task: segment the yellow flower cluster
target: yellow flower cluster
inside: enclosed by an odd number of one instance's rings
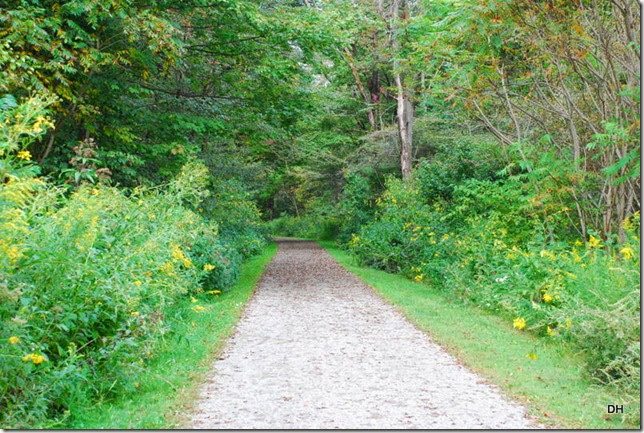
[[[17,153],[17,158],[24,160],[31,160],[32,156],[30,152],[26,150],[22,150]]]
[[[165,273],[170,275],[173,273],[174,269],[174,265],[170,261],[166,261],[160,268],[160,270]]]
[[[185,254],[178,245],[174,244],[172,246],[172,256],[174,260],[182,263],[185,268],[190,268],[192,265],[190,258],[185,255]]]
[[[531,360],[536,361],[538,358],[537,354],[533,352],[529,352],[529,353],[525,355],[525,357]]]
[[[15,336],[12,336],[8,338],[10,344],[16,344],[20,342],[20,340],[19,338]]]
[[[18,260],[19,259],[24,256],[20,250],[19,247],[14,245],[5,249],[5,252],[6,256],[11,264],[15,264]]]
[[[513,327],[519,330],[523,330],[526,326],[527,323],[526,322],[524,318],[522,318],[518,317],[520,318],[515,318],[513,321]]]
[[[601,240],[591,235],[589,239],[588,244],[590,248],[600,248],[602,247],[601,242]]]
[[[44,356],[35,353],[31,353],[22,357],[22,361],[25,362],[32,362],[35,364],[40,364],[44,362],[45,360]]]
[[[216,268],[214,267],[216,266],[209,264],[205,264],[203,268],[206,271],[211,271]]]
[[[41,115],[37,117],[36,121],[33,127],[33,131],[36,133],[42,133],[44,129],[49,127],[53,128],[55,126],[52,122]]]
[[[193,307],[193,311],[197,312],[198,313],[205,311],[206,309],[205,307],[198,305],[197,305]]]
[[[629,260],[633,258],[634,257],[634,253],[632,249],[629,247],[625,247],[621,249],[620,248],[620,253],[621,253],[624,259]]]
[[[554,253],[548,250],[541,250],[540,252],[540,256],[544,258],[548,258],[549,260],[554,261],[556,260],[556,257]]]
[[[624,219],[622,223],[622,228],[627,231],[631,231],[634,229],[634,225],[631,219],[631,217],[628,217]],[[638,214],[635,216],[639,216],[639,212]]]

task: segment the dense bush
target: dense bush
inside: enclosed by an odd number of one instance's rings
[[[566,342],[586,353],[588,373],[603,383],[619,383],[632,392],[638,391],[640,373],[639,330],[639,212],[622,222],[628,238],[619,244],[615,238],[601,239],[596,233],[587,239],[562,238],[540,216],[539,209],[525,185],[526,180],[518,175],[495,181],[470,179],[453,188],[451,201],[445,201],[442,194],[423,195],[422,178],[409,183],[391,179],[387,182],[387,189],[378,200],[376,217],[353,236],[348,246],[363,263],[389,271],[401,273],[417,281],[427,280],[448,294],[497,312],[512,321],[516,328]]]
[[[2,120],[18,117],[24,121],[15,123],[4,122],[0,151],[3,172],[0,195],[0,423],[3,427],[32,428],[65,416],[66,409],[74,404],[133,388],[146,359],[154,355],[155,344],[167,329],[165,312],[177,299],[205,291],[215,294],[234,282],[242,258],[259,250],[265,238],[258,226],[259,216],[251,203],[237,196],[234,207],[245,209],[236,214],[226,202],[210,195],[208,173],[203,164],[194,162],[185,165],[179,176],[169,184],[151,188],[138,188],[127,195],[121,190],[110,186],[83,184],[73,190],[48,184],[34,177],[35,171],[23,146],[40,133],[38,123],[46,122],[45,101],[34,99],[19,105],[14,102],[0,111]],[[202,205],[205,199],[213,217],[220,205],[231,219],[214,221],[202,217]],[[199,313],[205,308],[195,303],[193,308]]]
[[[325,217],[313,215],[299,216],[285,216],[279,218],[273,219],[266,224],[268,230],[272,235],[279,236],[313,239],[327,240],[334,239],[338,234],[340,227],[340,220],[335,217]]]
[[[234,242],[237,250],[244,258],[259,252],[264,243],[267,236],[267,230],[261,219],[261,213],[252,200],[249,193],[240,182],[232,180],[225,181],[213,180],[208,187],[212,194],[204,200],[200,209],[203,215],[220,226],[220,237],[225,240],[230,240]]]

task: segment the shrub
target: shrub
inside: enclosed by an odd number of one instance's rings
[[[267,229],[272,235],[279,236],[304,238],[308,239],[327,240],[336,239],[341,225],[339,219],[335,217],[326,216],[308,215],[299,217],[295,216],[287,216],[285,215],[270,221],[266,224]]]
[[[149,188],[140,187],[127,194],[122,190],[102,184],[81,184],[76,188],[54,186],[34,177],[37,171],[24,148],[43,131],[39,126],[46,122],[45,100],[33,98],[19,105],[14,101],[0,103],[1,138],[0,143],[0,234],[0,426],[16,428],[51,427],[66,416],[66,409],[75,404],[129,390],[137,386],[137,377],[153,354],[157,342],[167,330],[166,310],[178,299],[208,290],[226,288],[234,282],[242,258],[255,252],[263,245],[258,214],[249,202],[238,196],[233,205],[219,197],[210,199],[208,171],[202,163],[190,162],[184,166],[179,176],[168,184]],[[213,218],[222,216],[215,221],[205,218],[199,210],[206,199]]]
[[[235,249],[245,258],[258,253],[265,244],[268,238],[267,230],[261,219],[261,213],[242,184],[234,180],[212,180],[209,185],[209,189],[212,193],[201,205],[201,213],[211,221],[217,223],[220,229],[219,234],[223,240],[235,245]]]
[[[495,181],[470,179],[454,187],[450,203],[439,195],[426,196],[417,178],[407,183],[389,178],[386,190],[378,200],[375,218],[355,233],[347,246],[362,263],[392,272],[398,272],[418,282],[427,280],[435,287],[452,297],[462,299],[498,313],[522,329],[550,339],[556,339],[586,353],[588,375],[605,384],[617,384],[632,393],[639,390],[640,365],[639,338],[640,327],[639,316],[639,212],[623,222],[628,241],[618,244],[613,238],[601,239],[596,233],[587,239],[562,239],[550,228],[554,220],[546,221],[541,218],[522,177],[510,177]]]

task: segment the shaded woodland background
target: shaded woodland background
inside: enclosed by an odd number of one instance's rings
[[[380,1],[124,0],[94,1],[3,0],[0,10],[0,339],[0,409],[2,425],[27,428],[67,419],[74,402],[131,391],[136,375],[123,373],[145,368],[145,355],[167,331],[167,308],[182,297],[224,290],[235,280],[240,262],[264,248],[269,233],[339,241],[363,263],[429,283],[452,298],[472,302],[511,321],[517,329],[556,340],[584,354],[588,376],[638,402],[640,369],[639,219],[640,203],[640,6],[634,0],[402,0]]]

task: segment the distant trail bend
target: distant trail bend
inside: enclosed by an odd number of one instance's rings
[[[354,275],[348,272],[314,242],[280,239],[278,252],[268,267],[221,359],[215,362],[212,376],[202,389],[201,397],[191,422],[192,428],[227,429],[310,429],[343,428],[461,429],[480,428],[511,429],[539,427],[526,417],[524,408],[502,396],[499,390],[465,368]]]

